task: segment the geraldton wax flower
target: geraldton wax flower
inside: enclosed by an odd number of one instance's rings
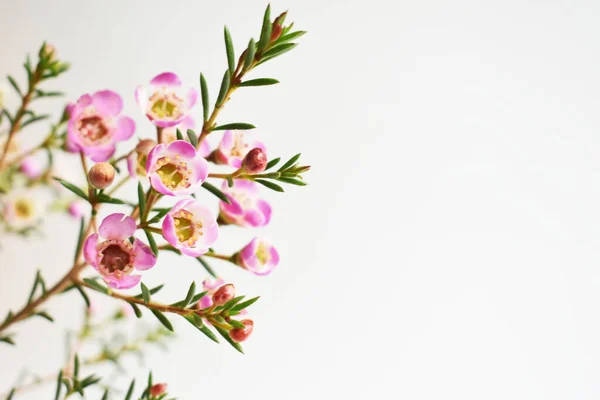
[[[108,90],[102,90],[91,95],[87,94],[80,97],[75,104],[70,104],[68,108],[69,118],[66,142],[66,148],[72,152],[83,152],[95,162],[107,161],[115,152],[117,142],[129,139],[135,131],[135,123],[131,118],[124,116],[118,116],[122,110],[123,104],[121,97],[115,92]]]
[[[271,216],[271,206],[264,200],[258,198],[258,184],[252,181],[239,179],[234,181],[234,185],[230,188],[226,182],[223,183],[222,190],[229,200],[230,204],[220,201],[220,213],[219,218],[223,223],[234,224],[244,227],[262,227],[269,223]]]
[[[99,272],[103,279],[110,287],[118,289],[128,289],[138,284],[141,279],[141,275],[131,275],[134,270],[146,270],[152,268],[156,262],[156,257],[148,246],[138,239],[134,239],[133,244],[128,240],[136,231],[136,222],[131,218],[119,212],[108,216],[103,220],[99,228],[99,233],[90,235],[84,243],[84,256],[86,261]]]
[[[279,262],[279,255],[276,249],[265,240],[263,239],[255,238],[239,252],[236,260],[239,265],[245,269],[257,275],[261,276],[270,274],[277,266]]]
[[[198,93],[194,88],[182,88],[182,84],[180,79],[175,73],[169,72],[165,72],[156,76],[151,80],[148,88],[140,86],[136,89],[135,96],[137,103],[152,123],[159,127],[166,128],[175,126],[181,123],[186,117],[191,109],[197,101]]]
[[[251,149],[258,148],[262,149],[266,154],[266,149],[263,143],[256,141],[248,141],[246,138],[246,133],[243,131],[235,131],[229,130],[224,132],[221,142],[215,152],[214,158],[216,163],[229,165],[235,168],[240,168],[242,165],[242,161],[246,155]]]
[[[218,234],[218,226],[215,216],[206,208],[200,203],[194,199],[183,199],[178,202],[165,217],[162,226],[163,235],[167,242],[188,256],[197,257],[206,253],[213,243],[217,240]]]
[[[23,229],[35,226],[41,219],[40,208],[34,200],[35,196],[30,192],[25,191],[21,192],[18,191],[5,197],[2,206],[2,216],[5,222],[11,227],[15,229]]]
[[[131,178],[146,177],[146,165],[149,152],[157,145],[156,141],[149,139],[142,140],[136,145],[135,150],[130,153],[127,157],[127,161],[128,171]]]
[[[208,278],[203,281],[203,290],[208,293],[200,299],[197,306],[201,309],[204,309],[212,306],[213,304],[212,296],[221,286],[225,285],[225,281],[221,278],[214,279]]]
[[[165,195],[174,196],[189,194],[193,193],[206,179],[208,175],[208,163],[196,150],[190,143],[182,140],[178,140],[168,144],[161,143],[152,149],[148,155],[146,166],[146,173],[150,178],[151,185],[158,192]]]

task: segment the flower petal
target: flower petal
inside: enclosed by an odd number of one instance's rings
[[[83,149],[84,153],[90,157],[94,162],[104,162],[110,159],[115,152],[116,151],[116,147],[114,143],[109,144],[101,147],[84,147]]]
[[[187,94],[187,102],[188,100],[187,107],[190,108],[191,108],[196,104],[198,96],[198,91],[194,88],[190,88]]]
[[[148,104],[148,97],[146,89],[142,86],[138,86],[135,91],[135,99],[137,103],[143,112],[146,113],[146,109]]]
[[[264,216],[265,220],[265,225],[269,223],[271,218],[272,209],[268,202],[264,200],[258,200],[256,205],[257,207],[261,212]]]
[[[161,179],[158,175],[157,173],[152,173],[150,176],[150,182],[152,187],[158,192],[165,195],[171,196],[175,196],[179,194],[185,194],[179,191],[176,193],[172,190],[166,186],[164,184]]]
[[[108,90],[104,90],[96,92],[92,96],[92,100],[95,107],[100,113],[109,116],[114,116],[118,115],[121,111],[123,107],[123,102],[121,96],[115,92]]]
[[[159,86],[176,87],[181,86],[181,81],[179,77],[175,73],[169,72],[163,72],[153,78],[150,82],[150,84]]]
[[[208,252],[208,248],[204,248],[188,247],[182,246],[178,248],[182,253],[188,256],[193,257],[198,257]]]
[[[139,283],[141,279],[141,275],[123,275],[119,277],[107,275],[108,276],[103,276],[104,281],[106,282],[109,287],[116,289],[127,289],[131,288],[135,286]]]
[[[193,160],[192,168],[193,166],[193,172],[195,177],[199,184],[201,184],[207,179],[208,175],[208,170],[209,166],[207,161],[199,155]]]
[[[136,179],[137,177],[137,170],[136,166],[137,162],[137,153],[133,152],[127,156],[127,164],[128,170],[130,177]]]
[[[98,254],[97,247],[99,239],[99,234],[93,234],[88,237],[84,243],[83,250],[83,254],[86,262],[96,269],[98,269]]]
[[[131,118],[123,116],[118,119],[117,122],[116,129],[114,135],[114,141],[123,141],[129,139],[134,134],[136,126],[134,121]]]
[[[162,228],[162,232],[163,236],[168,243],[177,248],[179,248],[179,243],[177,238],[174,224],[174,220],[170,212],[165,217],[163,221]]]
[[[157,161],[160,157],[162,157],[164,151],[166,147],[165,144],[159,144],[153,148],[149,153],[147,157],[146,168],[146,173],[148,174],[152,173]]]
[[[175,140],[169,144],[166,151],[174,155],[179,155],[184,158],[193,159],[196,155],[196,151],[194,147],[188,142],[184,140]]]
[[[136,238],[134,241],[134,248],[135,260],[134,267],[138,270],[146,270],[152,268],[156,263],[157,258],[156,257],[149,246],[144,243],[140,240]]]
[[[131,237],[135,233],[136,227],[135,221],[130,217],[122,213],[115,213],[105,217],[99,228],[99,234],[105,238],[117,240],[122,240]]]

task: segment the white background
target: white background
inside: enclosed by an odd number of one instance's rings
[[[176,323],[178,338],[167,353],[152,351],[145,367],[132,362],[128,373],[143,377],[149,367],[182,399],[216,398],[223,399],[387,398],[410,399],[597,399],[600,395],[600,255],[599,67],[598,24],[600,4],[594,1],[277,1],[273,2],[274,15],[288,8],[298,28],[308,30],[298,49],[258,69],[253,77],[273,76],[282,82],[276,87],[240,90],[222,114],[221,122],[246,121],[259,126],[254,135],[267,142],[270,155],[287,157],[301,150],[303,160],[313,166],[307,188],[290,188],[286,194],[264,193],[274,205],[274,221],[259,233],[270,235],[283,256],[279,269],[268,278],[255,277],[224,264],[212,264],[242,292],[263,297],[250,311],[257,326],[243,357],[225,344],[215,346],[183,320]],[[152,127],[134,106],[133,89],[164,69],[178,72],[186,82],[197,85],[199,70],[206,74],[214,99],[225,65],[222,26],[228,24],[238,51],[259,30],[265,1],[2,1],[0,17],[0,71],[22,77],[19,67],[26,52],[35,52],[43,39],[54,43],[61,57],[72,62],[72,71],[49,87],[65,87],[70,98],[109,87],[125,96],[125,112],[136,119],[140,136],[153,136]],[[0,311],[21,305],[38,266],[52,282],[71,261],[77,222],[54,216],[47,227],[48,237],[27,242],[3,237],[0,255]],[[56,371],[63,357],[62,329],[77,326],[81,299],[74,294],[52,301],[56,327],[41,319],[20,324],[17,348],[0,348],[0,391],[10,386],[26,363],[39,373]],[[166,255],[143,279],[148,285],[168,282],[161,299],[176,301],[191,281],[205,278],[197,262]],[[257,232],[223,228],[218,251],[235,251]],[[32,143],[45,132],[40,126],[23,133]],[[74,168],[63,175],[81,183],[80,171]],[[30,399],[48,398],[50,390]],[[63,165],[77,165],[71,156]]]

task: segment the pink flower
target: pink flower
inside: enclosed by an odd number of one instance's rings
[[[74,200],[69,204],[68,209],[69,214],[74,217],[78,219],[79,219],[86,213],[88,206],[87,208],[88,203],[81,200]]]
[[[109,90],[97,91],[92,95],[86,94],[80,97],[75,104],[69,105],[68,109],[70,117],[68,124],[68,130],[66,146],[69,151],[76,152],[82,151],[96,162],[106,161],[114,154],[117,142],[129,139],[135,131],[135,123],[131,118],[123,116],[117,117],[123,106],[121,97],[115,92]]]
[[[176,126],[163,129],[163,136],[165,143],[170,143],[177,140],[177,129],[180,130],[184,138],[187,137],[187,129],[195,129],[195,121],[188,115],[181,123]],[[198,152],[203,158],[207,158],[211,152],[210,147],[207,141],[203,140],[198,151]]]
[[[157,397],[167,393],[168,387],[167,383],[158,383],[153,385],[150,389],[150,395],[154,397]]]
[[[172,196],[191,194],[204,182],[208,175],[208,163],[195,149],[190,143],[182,140],[178,140],[168,144],[159,144],[149,152],[146,167],[146,172],[150,179],[151,184],[154,189],[160,193]]]
[[[182,84],[180,78],[175,74],[171,72],[164,72],[154,77],[150,82],[149,88],[140,86],[136,89],[135,96],[137,103],[146,115],[156,126],[165,128],[176,126],[184,120],[192,107],[196,103],[198,94],[196,90],[192,88],[182,88]]]
[[[39,177],[42,173],[43,169],[38,161],[31,157],[27,157],[22,160],[20,167],[19,165],[19,170],[24,174],[30,179],[35,179]]]
[[[262,276],[270,274],[277,266],[279,262],[279,255],[276,249],[266,241],[258,238],[255,238],[238,253],[238,261],[241,266],[254,274]]]
[[[258,187],[256,183],[248,180],[234,180],[234,186],[229,188],[227,182],[224,182],[222,188],[223,193],[227,196],[231,204],[220,201],[220,217],[224,222],[246,227],[246,226],[259,227],[267,225],[271,217],[271,207],[266,201],[258,198]]]
[[[136,179],[139,177],[146,177],[146,165],[149,152],[158,144],[154,140],[150,139],[145,139],[140,141],[133,151],[127,156],[127,165],[129,174],[131,178]]]
[[[254,324],[252,320],[248,319],[245,319],[240,321],[244,326],[244,328],[235,328],[229,331],[229,334],[232,340],[239,343],[244,341],[248,339],[251,334],[253,330]]]
[[[200,309],[204,309],[212,306],[213,304],[212,295],[217,291],[219,287],[223,286],[226,282],[221,278],[214,279],[208,278],[203,281],[203,290],[209,292],[200,299],[198,304]]]
[[[164,238],[174,247],[178,249],[183,253],[189,256],[196,257],[206,253],[213,243],[217,240],[218,234],[218,225],[213,214],[199,202],[194,199],[183,199],[178,202],[164,218],[162,228]]]
[[[95,233],[89,236],[84,243],[84,255],[86,262],[96,269],[111,288],[126,289],[133,287],[139,283],[141,275],[130,275],[134,270],[146,270],[152,268],[156,262],[156,257],[148,246],[135,237],[133,246],[128,239],[135,233],[137,223],[131,218],[119,212],[108,216],[103,220],[99,228],[99,234]]]
[[[215,161],[219,164],[226,164],[239,169],[242,165],[242,161],[249,151],[254,148],[261,148],[266,154],[266,149],[263,143],[256,141],[246,141],[244,131],[231,131],[229,130],[225,132],[219,145],[215,152]]]

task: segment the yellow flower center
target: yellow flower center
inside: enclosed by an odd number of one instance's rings
[[[180,242],[186,242],[190,246],[194,246],[198,239],[198,237],[203,235],[201,229],[203,225],[200,221],[194,222],[192,213],[186,210],[181,210],[173,215],[175,227],[176,234]]]
[[[16,201],[14,205],[15,211],[16,216],[21,219],[27,219],[31,217],[34,213],[34,206],[33,202],[25,198],[21,198]]]
[[[263,265],[267,263],[270,259],[270,254],[268,250],[264,244],[260,243],[257,248],[256,253],[256,255],[258,259]]]
[[[180,156],[178,154],[174,160],[168,157],[163,157],[158,160],[156,164],[160,167],[156,171],[164,184],[168,187],[172,189],[180,187],[186,188],[191,185],[189,182],[192,170],[187,167],[187,162],[180,160]]]
[[[183,99],[179,98],[176,93],[159,92],[155,92],[149,99],[151,105],[150,106],[149,113],[156,119],[167,119],[174,120],[180,117],[182,113],[180,108],[183,103]]]

